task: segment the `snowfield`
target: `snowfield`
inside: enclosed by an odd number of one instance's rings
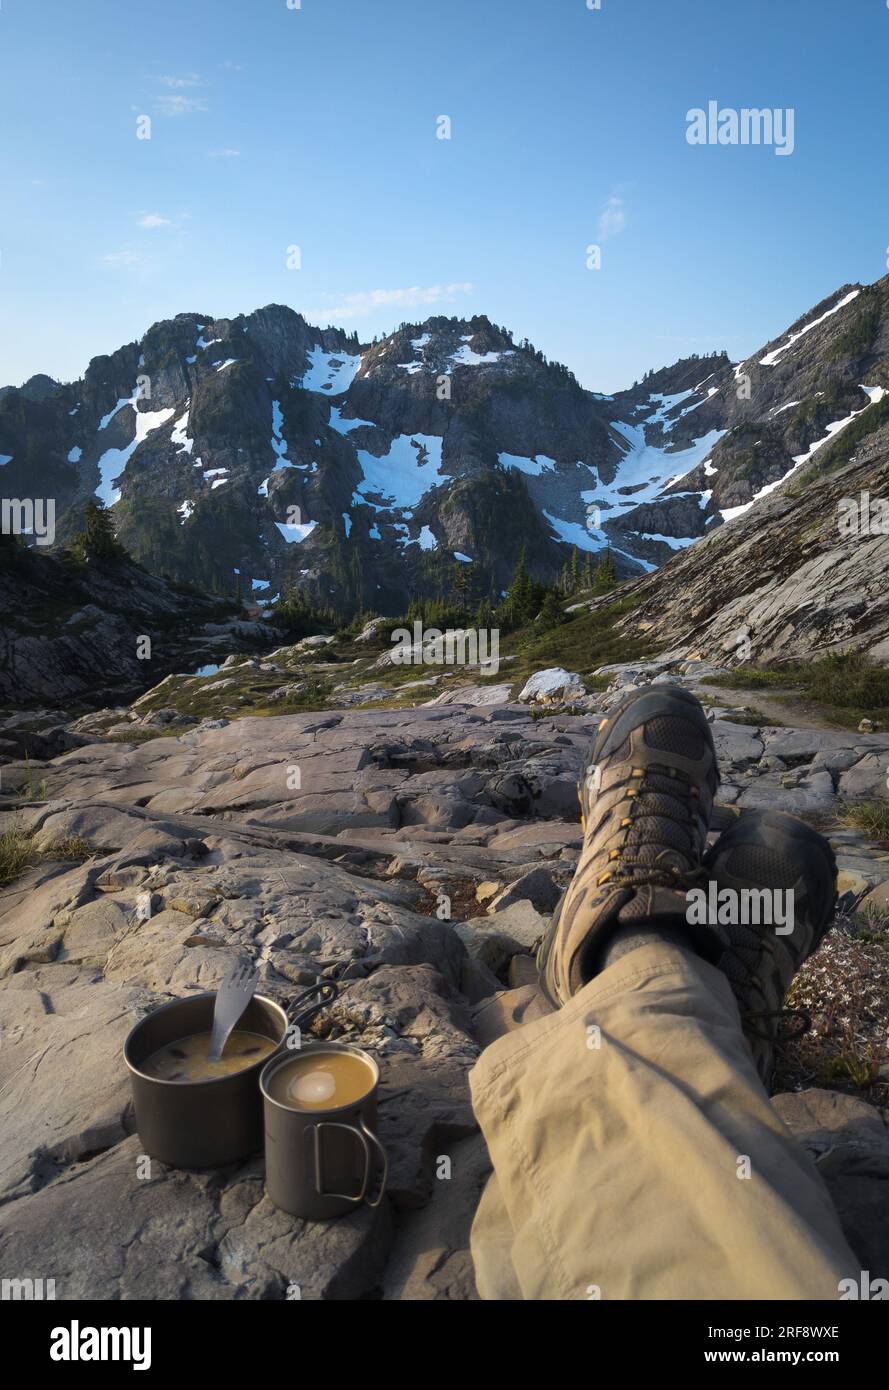
[[[309,355],[309,367],[301,380],[291,384],[301,386],[305,390],[327,394],[332,396],[346,393],[361,366],[362,356],[342,353],[326,353],[320,346],[312,349]]]
[[[397,510],[415,507],[430,489],[451,479],[441,472],[442,454],[442,438],[436,435],[398,435],[392,442],[386,455],[380,459],[364,450],[358,450],[357,455],[363,476],[357,487],[358,501],[373,506],[379,511]],[[382,503],[371,502],[370,495],[377,495]]]

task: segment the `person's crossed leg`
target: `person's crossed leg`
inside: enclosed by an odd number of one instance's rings
[[[698,701],[685,690],[652,686],[630,693],[601,723],[580,788],[585,838],[577,870],[537,955],[544,999],[536,1018],[487,1047],[470,1076],[473,1102],[495,1168],[474,1221],[471,1246],[482,1298],[653,1299],[837,1299],[840,1281],[858,1271],[819,1173],[771,1108],[767,1095],[783,999],[796,970],[820,942],[834,917],[836,865],[828,843],[799,820],[776,813],[745,813],[705,852],[719,774],[710,727]],[[689,911],[689,895],[713,883],[717,894],[730,889],[742,921],[727,925]],[[794,908],[787,919],[756,911],[777,893]]]

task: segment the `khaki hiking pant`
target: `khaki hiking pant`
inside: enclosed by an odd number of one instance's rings
[[[561,1009],[538,1017],[486,1047],[470,1076],[474,1108],[495,1168],[480,1203],[470,1238],[478,1289],[482,1299],[770,1299],[837,1300],[839,1280],[860,1274],[822,1180],[807,1155],[772,1109],[743,1039],[737,1007],[727,981],[715,968],[680,947],[643,945],[603,971]]]

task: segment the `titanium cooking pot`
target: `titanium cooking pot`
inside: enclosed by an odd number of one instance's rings
[[[239,1160],[263,1148],[263,1110],[258,1077],[265,1063],[284,1049],[289,1028],[304,1028],[314,1016],[336,998],[339,990],[331,981],[317,982],[285,1008],[266,997],[255,994],[236,1026],[274,1040],[275,1049],[252,1065],[228,1076],[196,1082],[180,1082],[155,1079],[140,1069],[145,1060],[164,1045],[212,1028],[215,991],[178,999],[151,1012],[133,1027],[124,1044],[124,1059],[130,1073],[137,1129],[146,1154],[170,1166],[185,1169],[217,1167]]]

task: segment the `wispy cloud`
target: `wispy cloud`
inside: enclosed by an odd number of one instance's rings
[[[600,241],[605,241],[623,231],[627,224],[627,211],[624,199],[617,194],[612,194],[606,202],[599,216],[598,229],[598,236]]]
[[[232,148],[226,148],[222,149],[208,151],[210,158],[236,158],[240,156],[240,150]]]
[[[162,95],[155,101],[155,109],[162,115],[168,117],[181,117],[197,112],[205,112],[207,108],[207,100],[202,97],[188,97],[181,95]]]
[[[365,317],[380,309],[394,307],[408,309],[452,302],[459,297],[472,294],[474,287],[471,283],[462,282],[453,284],[391,289],[378,289],[344,295],[337,305],[322,311],[332,318],[345,319]]]
[[[203,85],[203,81],[199,74],[195,73],[190,73],[179,76],[173,75],[162,75],[155,78],[160,84],[169,88],[186,88],[199,86]]]
[[[168,227],[173,225],[172,220],[157,213],[147,213],[142,215],[138,219],[138,226],[151,229],[155,228]]]
[[[138,253],[128,249],[106,254],[100,257],[101,264],[114,268],[140,266],[144,265],[144,258]]]

